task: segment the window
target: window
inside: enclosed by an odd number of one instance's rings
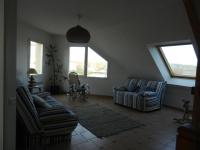
[[[37,72],[38,74],[42,74],[43,57],[43,44],[31,41],[30,44],[30,63],[29,67],[32,68],[34,68]]]
[[[105,77],[106,79],[107,75],[107,61],[99,55],[93,50],[90,48],[88,48],[88,57],[87,76],[90,77]]]
[[[98,54],[92,49],[89,47],[70,47],[70,51],[69,66],[69,72],[75,71],[76,72],[80,75],[84,75],[88,77],[96,77],[107,78],[107,70],[108,62]]]
[[[69,66],[69,72],[76,72],[80,75],[84,75],[84,71],[85,59],[85,47],[70,47],[70,58],[69,63],[70,61]]]
[[[159,48],[162,56],[172,77],[176,77],[191,78],[195,78],[196,75],[197,59],[194,49],[192,44],[182,44],[180,45],[164,46],[160,46]]]

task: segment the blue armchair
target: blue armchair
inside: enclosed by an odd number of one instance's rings
[[[37,95],[32,95],[26,87],[21,86],[17,88],[16,92],[17,102],[17,138],[23,145],[16,145],[20,149],[25,145],[26,149],[30,149],[37,145],[46,147],[44,146],[51,144],[55,144],[71,140],[71,134],[76,127],[78,122],[78,118],[71,110],[67,108],[61,103],[47,93],[41,93]]]

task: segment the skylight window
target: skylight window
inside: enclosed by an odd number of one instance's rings
[[[172,77],[176,77],[191,78],[195,78],[196,76],[197,58],[192,44],[182,44],[182,45],[164,46],[160,46],[159,48],[162,56]]]

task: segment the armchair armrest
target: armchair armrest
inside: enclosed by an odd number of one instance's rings
[[[68,122],[76,122],[78,121],[78,117],[71,111],[67,109],[63,108],[59,107],[61,108],[57,108],[57,110],[55,109],[51,109],[50,111],[50,109],[47,111],[39,114],[40,120],[42,123],[43,124],[54,124]]]
[[[37,93],[36,95],[42,98],[44,98],[51,95],[50,94],[49,92],[40,92],[42,93]]]
[[[58,106],[56,107],[48,108],[41,110],[40,109],[39,116],[41,117],[51,115],[61,114],[65,113],[69,113],[71,111],[69,111],[63,106]]]
[[[83,84],[82,85],[81,83],[80,88],[87,90],[91,87],[88,86],[90,85],[86,83]]]
[[[157,96],[157,92],[147,91],[145,91],[140,94],[144,97],[156,97]]]

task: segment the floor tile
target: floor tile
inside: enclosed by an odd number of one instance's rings
[[[175,150],[176,134],[177,128],[179,125],[173,121],[173,118],[180,117],[182,114],[182,112],[172,109],[164,107],[160,110],[147,113],[140,112],[114,104],[111,98],[105,98],[94,96],[89,97],[88,101],[72,100],[67,99],[65,95],[60,95],[56,97],[56,98],[66,105],[70,107],[77,106],[86,105],[89,103],[93,103],[98,104],[111,109],[122,114],[126,115],[132,119],[144,123],[145,125],[144,127],[138,128],[123,132],[119,134],[112,136],[104,138],[99,138],[94,135],[80,124],[79,123],[75,130],[72,134],[72,138],[71,143],[67,146],[57,146],[60,150],[61,147],[67,150]]]

